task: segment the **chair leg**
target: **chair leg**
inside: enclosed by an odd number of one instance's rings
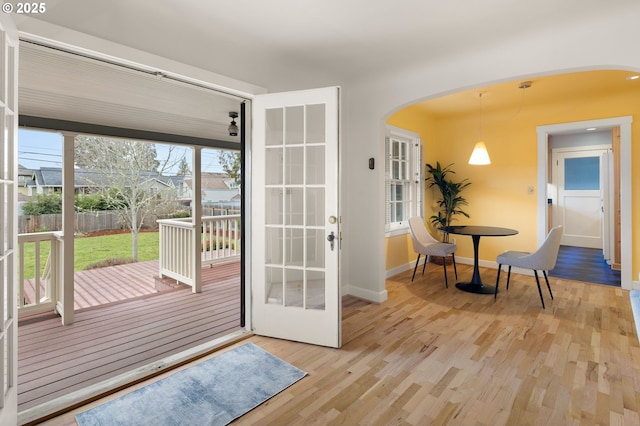
[[[509,265],[508,270],[508,274],[506,287],[507,291],[509,289],[510,277],[511,269],[511,265]]]
[[[424,274],[426,269],[426,265],[429,258],[429,256],[427,255],[425,255],[425,259],[424,261],[422,274],[424,277]]]
[[[546,271],[543,271],[543,273],[548,289],[552,300],[554,299],[553,296],[549,283]]]
[[[455,278],[458,279],[457,272],[457,270],[455,258],[455,254],[453,253],[451,254],[452,258],[453,264],[455,274]]]
[[[445,284],[446,288],[448,288],[448,282],[446,266],[446,257],[443,257],[443,268],[444,272]]]
[[[537,270],[534,270],[534,272],[538,289],[539,294],[542,304],[543,309],[545,309],[545,306],[541,289],[538,275]]]
[[[500,278],[501,268],[502,264],[501,266],[499,263],[498,268],[496,282],[494,295],[494,299],[498,298],[497,297],[499,282]]]
[[[413,273],[412,278],[412,282],[414,281],[415,275],[420,259],[421,255],[419,253],[417,258]]]

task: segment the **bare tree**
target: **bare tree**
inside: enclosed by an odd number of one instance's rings
[[[84,176],[85,183],[96,191],[102,192],[108,201],[118,213],[122,221],[132,233],[132,259],[137,262],[138,254],[138,234],[146,218],[151,215],[174,197],[168,195],[173,193],[170,182],[162,175],[177,166],[179,159],[175,159],[171,147],[166,158],[158,161],[155,145],[147,142],[88,136],[76,137],[74,154],[76,167],[85,168],[84,173],[77,173],[76,184],[79,176]]]

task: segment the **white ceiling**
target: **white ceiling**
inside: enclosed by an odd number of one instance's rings
[[[536,2],[509,0],[256,0],[223,1],[219,0],[46,0],[46,13],[32,17],[98,37],[274,90],[308,88],[310,84],[344,84],[373,74],[408,68],[416,64],[446,60],[448,56],[480,49],[487,44],[495,45],[523,34],[569,23],[573,20],[592,20],[596,22],[638,0],[540,0]]]

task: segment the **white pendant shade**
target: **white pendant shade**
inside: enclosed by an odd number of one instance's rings
[[[486,147],[484,142],[481,141],[476,143],[468,163],[472,165],[487,165],[491,163]]]

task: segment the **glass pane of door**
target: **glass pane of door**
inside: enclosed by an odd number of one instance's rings
[[[324,309],[325,301],[324,288],[325,206],[325,104],[315,104],[293,107],[273,108],[266,111],[267,127],[265,180],[266,188],[265,230],[267,259],[266,276],[265,303],[308,309]]]

